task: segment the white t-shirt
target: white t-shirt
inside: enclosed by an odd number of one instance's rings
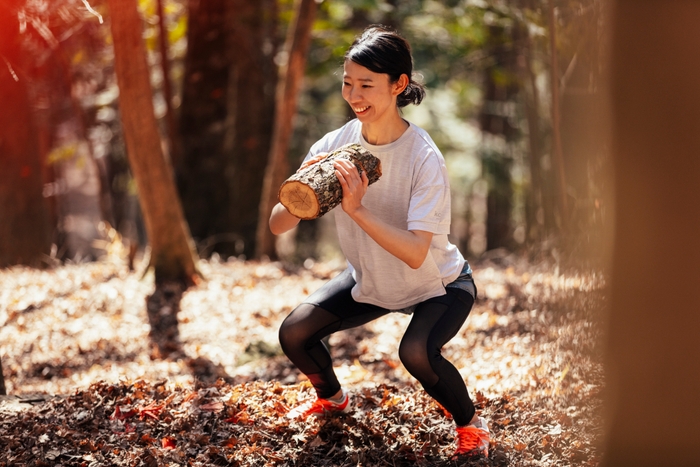
[[[457,278],[465,261],[458,249],[448,241],[451,217],[450,190],[445,161],[436,145],[424,130],[412,124],[399,139],[389,144],[377,146],[369,144],[362,136],[360,120],[353,119],[342,127],[327,134],[313,145],[305,160],[321,152],[329,152],[348,143],[359,143],[381,160],[382,177],[369,187],[361,202],[365,207],[388,224],[404,230],[421,230],[433,233],[430,250],[422,266],[414,270],[381,247],[367,234],[339,207],[335,211],[336,224],[341,248],[351,267],[356,284],[352,291],[353,298],[359,302],[368,303],[392,310],[399,310],[446,293],[444,286]]]

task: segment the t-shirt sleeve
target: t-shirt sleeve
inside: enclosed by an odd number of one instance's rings
[[[326,136],[319,140],[311,146],[309,151],[303,160],[302,164],[313,157],[320,153],[325,152],[330,152],[327,148],[328,144],[328,136]]]
[[[422,230],[437,234],[449,234],[450,229],[451,211],[450,188],[445,165],[441,158],[431,157],[419,169],[413,185],[408,212],[408,230]]]
[[[353,142],[357,142],[356,129],[358,124],[357,120],[352,120],[340,128],[325,134],[322,138],[312,145],[309,151],[302,162],[304,162],[320,153],[329,153],[341,146]]]

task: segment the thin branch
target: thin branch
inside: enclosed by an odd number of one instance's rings
[[[88,1],[86,0],[82,0],[83,3],[88,11],[89,12],[98,18],[100,24],[103,24],[103,18],[101,14],[92,8]]]
[[[4,57],[2,57],[9,71],[15,82],[19,82],[19,80],[18,76],[15,72],[12,66],[8,60],[3,56]]]

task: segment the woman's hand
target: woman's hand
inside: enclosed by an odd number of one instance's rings
[[[319,162],[327,157],[329,153],[326,152],[322,152],[312,157],[308,160],[302,163],[302,164],[297,171],[297,173],[310,166]]]
[[[343,191],[343,195],[341,205],[344,211],[352,217],[355,212],[362,207],[362,200],[367,190],[369,183],[368,177],[364,171],[360,174],[356,166],[351,161],[342,159],[334,161],[335,172]]]

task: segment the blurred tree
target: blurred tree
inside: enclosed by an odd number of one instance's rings
[[[700,224],[698,183],[700,179],[700,89],[699,30],[700,1],[650,1],[618,0],[612,3],[611,96],[613,113],[612,148],[615,188],[615,218],[612,260],[610,315],[607,330],[606,368],[606,431],[602,467],[649,467],[661,465],[687,467],[700,465],[700,406],[698,399],[700,384],[698,330],[700,326],[698,283],[700,276]]]
[[[256,253],[257,258],[264,255],[276,259],[275,240],[268,226],[268,220],[273,207],[277,202],[278,187],[283,183],[289,172],[288,154],[293,130],[294,118],[297,112],[297,96],[300,90],[304,74],[311,32],[317,7],[316,0],[296,0],[295,5],[295,16],[288,30],[284,51],[286,63],[281,64],[277,88],[275,117],[273,139],[264,179],[258,219]]]
[[[284,54],[279,53],[278,0],[232,0],[227,7],[229,30],[227,40],[230,57],[228,87],[226,95],[227,103],[227,115],[224,138],[223,153],[228,162],[224,174],[230,191],[226,207],[231,230],[239,235],[242,243],[242,251],[229,250],[225,253],[242,253],[247,257],[254,257],[256,250],[256,237],[265,170],[272,145],[275,109],[275,92],[279,75],[278,66],[285,61]]]
[[[6,389],[3,372],[2,367],[2,362],[0,358],[0,395],[5,395],[7,394]]]
[[[180,158],[181,146],[177,124],[173,107],[173,101],[174,93],[172,83],[169,48],[169,36],[166,21],[164,4],[165,0],[156,0],[156,11],[158,18],[158,44],[160,59],[160,65],[162,76],[162,87],[161,91],[165,105],[165,113],[164,117],[168,143],[168,151],[172,165],[176,166]]]
[[[558,13],[560,61],[559,67],[561,87],[560,94],[561,142],[566,182],[568,232],[565,236],[565,245],[568,250],[580,250],[588,257],[601,257],[598,246],[603,234],[603,223],[610,220],[605,212],[610,201],[608,179],[605,175],[609,161],[609,138],[600,136],[609,134],[610,122],[606,117],[607,95],[604,83],[607,73],[605,55],[606,40],[604,26],[608,20],[604,2],[600,0],[580,0],[563,4]]]
[[[482,151],[482,164],[484,175],[489,184],[487,199],[486,250],[513,246],[512,226],[513,192],[513,184],[511,179],[512,151],[511,144],[521,136],[515,109],[521,83],[517,78],[517,35],[522,32],[520,28],[512,27],[507,28],[497,22],[488,27],[485,52],[489,59],[484,69],[483,101],[479,117],[480,127],[485,136],[492,135],[502,138],[505,144],[495,144],[487,138]]]
[[[151,252],[150,264],[155,270],[156,287],[165,282],[176,282],[192,284],[197,273],[193,255],[192,244],[173,180],[170,166],[166,162],[161,147],[161,141],[153,109],[149,71],[142,34],[141,18],[138,11],[136,0],[110,0],[111,25],[114,47],[116,74],[120,92],[119,104],[129,160],[137,185]]]
[[[4,2],[0,11],[0,110],[0,161],[0,255],[0,267],[17,264],[39,265],[43,255],[48,255],[50,250],[50,229],[47,206],[43,196],[42,157],[36,136],[36,127],[32,112],[33,107],[29,98],[27,76],[22,72],[26,64],[20,38],[22,26],[18,20],[19,0]]]
[[[555,9],[555,0],[549,0],[547,7],[548,13],[550,63],[549,70],[550,74],[551,106],[551,151],[553,160],[556,168],[555,173],[558,196],[558,207],[560,222],[560,227],[564,232],[568,229],[569,217],[569,212],[567,196],[567,179],[564,164],[562,151],[560,107],[560,78],[557,41],[557,13]]]
[[[177,180],[186,216],[203,255],[216,251],[225,256],[244,254],[251,257],[255,250],[255,236],[262,180],[272,137],[274,95],[277,73],[274,61],[277,51],[277,29],[278,15],[277,0],[238,0],[227,2],[220,0],[203,2],[189,1],[188,39],[180,123],[183,146],[182,161],[176,165]]]
[[[178,190],[182,200],[184,212],[194,239],[200,242],[223,232],[228,232],[223,218],[228,197],[228,189],[224,177],[226,161],[222,153],[223,138],[227,107],[225,96],[228,78],[228,63],[226,36],[226,0],[212,0],[208,1],[190,0],[188,4],[187,25],[187,50],[184,60],[184,72],[182,90],[182,102],[179,115],[178,124],[182,146],[181,158],[174,160]]]

